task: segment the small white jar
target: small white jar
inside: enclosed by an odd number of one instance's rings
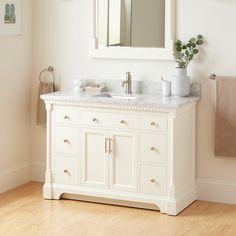
[[[167,81],[162,81],[162,96],[167,97],[171,96],[171,82]]]
[[[84,81],[80,79],[74,79],[73,82],[73,86],[72,84],[73,91],[78,92],[79,92],[83,91],[84,87]]]

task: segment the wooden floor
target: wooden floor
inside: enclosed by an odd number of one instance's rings
[[[176,236],[180,235],[193,236],[209,236],[236,236],[236,206],[203,202],[196,202],[178,216],[174,217],[163,215],[158,212],[153,211],[106,205],[66,200],[54,201],[42,200],[42,184],[38,183],[30,183],[21,187],[0,195],[0,236],[63,236],[144,236]]]

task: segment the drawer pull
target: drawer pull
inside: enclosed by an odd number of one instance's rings
[[[152,183],[156,183],[156,180],[155,179],[151,179],[150,182]]]
[[[93,122],[97,122],[98,121],[97,118],[93,118],[92,120]]]
[[[66,174],[69,174],[69,171],[68,170],[64,170],[65,175]]]
[[[154,122],[151,122],[150,124],[153,128],[154,126],[157,127],[159,126]]]
[[[71,118],[69,116],[65,116],[64,119],[65,120],[69,120]]]
[[[105,138],[105,154],[107,154],[108,150],[107,149],[107,145],[108,147],[107,142],[110,140],[107,138]]]
[[[128,123],[124,120],[121,120],[120,123],[122,124],[126,124]]]
[[[66,139],[65,138],[64,143],[69,144],[70,144],[70,141]]]
[[[150,150],[153,151],[157,151],[159,150],[154,147],[151,147]]]

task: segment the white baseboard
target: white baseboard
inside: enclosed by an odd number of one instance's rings
[[[25,163],[17,167],[6,170],[7,171],[0,172],[0,193],[5,192],[9,190],[24,184],[30,182],[31,180],[31,163]]]
[[[197,183],[197,196],[198,200],[199,200],[222,203],[231,204],[236,204],[236,184],[221,183],[217,181],[207,180],[198,180]]]
[[[36,162],[32,162],[32,181],[43,182],[44,182],[45,178],[45,174],[46,166],[44,163]]]

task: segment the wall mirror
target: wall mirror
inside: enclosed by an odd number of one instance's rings
[[[175,7],[174,0],[92,0],[93,18],[93,32],[90,51],[90,56],[96,58],[142,59],[159,60],[173,60],[173,51],[174,33],[175,29],[174,25],[175,11]]]

